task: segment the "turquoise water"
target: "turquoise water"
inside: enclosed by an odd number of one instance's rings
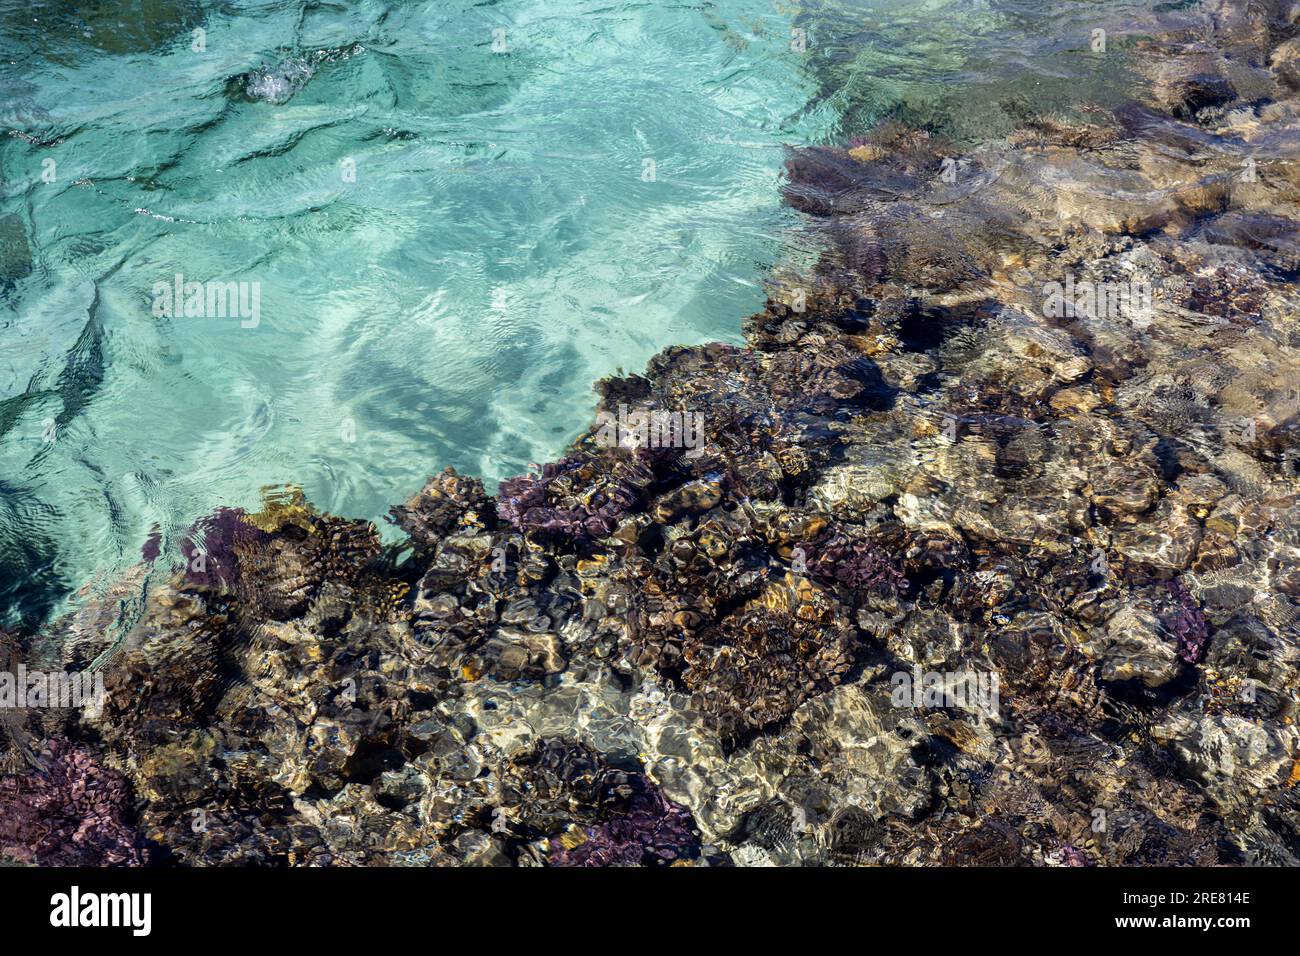
[[[614,3],[589,0],[338,4],[137,2],[72,4],[0,1],[0,425],[2,602],[10,617],[38,617],[67,592],[133,564],[154,529],[173,548],[193,521],[220,505],[256,507],[262,486],[294,482],[322,509],[376,519],[446,464],[493,482],[556,456],[593,415],[592,381],[617,369],[636,370],[666,344],[739,339],[740,318],[761,306],[768,269],[809,263],[813,254],[778,201],[785,147],[843,140],[885,116],[961,118],[967,138],[1009,125],[988,114],[973,133],[967,94],[986,104],[1025,90],[1052,107],[1091,88],[1104,96],[1111,66],[1088,61],[1083,28],[1107,3],[915,3]],[[159,308],[159,289],[181,274],[186,282],[246,283],[246,314],[212,317]],[[1015,62],[996,51],[1014,34]]]

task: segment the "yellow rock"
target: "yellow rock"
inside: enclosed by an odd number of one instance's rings
[[[243,521],[267,533],[274,533],[286,524],[294,524],[308,531],[313,531],[311,519],[315,511],[307,501],[301,487],[290,484],[282,486],[269,485],[261,488],[263,506],[262,510],[254,514],[244,516]]]

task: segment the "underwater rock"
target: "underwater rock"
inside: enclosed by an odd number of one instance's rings
[[[90,0],[82,3],[45,5],[3,12],[3,29],[6,34],[27,39],[28,30],[33,32],[29,40],[35,45],[52,48],[55,56],[62,56],[58,49],[64,44],[86,44],[114,55],[146,53],[160,50],[172,42],[190,42],[191,31],[203,22],[204,10],[199,0],[135,0],[127,16],[121,4],[110,0]]]
[[[8,283],[25,277],[31,273],[32,263],[31,251],[21,219],[15,212],[0,217],[0,282]]]
[[[861,540],[852,540],[837,530],[829,530],[809,545],[807,557],[810,573],[822,580],[838,582],[856,590],[874,591],[895,594],[906,588],[906,579],[896,561],[882,548]]]
[[[769,586],[760,596],[714,625],[702,627],[682,647],[682,681],[693,692],[701,710],[710,716],[724,743],[733,742],[790,714],[806,698],[826,691],[842,681],[854,662],[857,638],[846,613],[833,599],[806,582],[789,581]]]
[[[85,749],[67,740],[52,740],[42,756],[42,769],[31,769],[19,775],[0,777],[0,858],[43,866],[97,866],[140,865],[146,862],[141,839],[127,821],[130,790],[124,778],[100,765]]]
[[[231,84],[248,100],[278,105],[286,103],[309,82],[315,72],[314,66],[305,59],[293,57],[281,61],[273,66],[253,70],[235,79]]]
[[[1135,603],[1122,608],[1106,622],[1108,646],[1102,657],[1101,679],[1113,682],[1140,680],[1149,687],[1158,687],[1176,679],[1180,670],[1178,660],[1186,651],[1182,642],[1176,648],[1164,635],[1166,629],[1153,609]]]
[[[0,708],[0,773],[18,772],[27,764],[37,765],[36,755],[33,751],[31,718],[28,707],[6,706]],[[18,665],[23,662],[24,655],[21,641],[14,635],[0,629],[0,676],[0,680],[13,681],[13,689],[17,690]]]
[[[424,489],[403,506],[395,506],[390,510],[391,520],[406,533],[418,547],[429,548],[451,533],[469,528],[492,527],[495,523],[495,512],[480,480],[462,477],[449,467],[436,477],[430,478]]]
[[[1279,45],[1273,52],[1270,59],[1270,65],[1282,83],[1292,89],[1300,89],[1300,38],[1293,38]]]
[[[1154,739],[1171,748],[1193,777],[1205,785],[1206,792],[1219,810],[1226,815],[1287,784],[1294,762],[1295,747],[1300,737],[1294,727],[1264,726],[1236,715],[1200,715],[1180,714],[1153,730]]]
[[[547,463],[537,476],[522,476],[502,482],[497,508],[500,517],[521,531],[538,531],[571,538],[586,539],[606,537],[612,533],[618,521],[638,503],[641,489],[653,479],[650,470],[638,462],[622,460],[612,469],[601,469],[597,461],[586,457],[573,456],[559,462]]]
[[[1195,664],[1201,657],[1208,637],[1208,626],[1204,615],[1181,578],[1167,582],[1171,607],[1163,622],[1164,628],[1176,645],[1178,656],[1187,663]]]
[[[559,846],[552,849],[550,860],[555,866],[666,865],[691,859],[697,848],[691,818],[686,810],[667,801],[659,790],[640,778],[635,785],[635,793],[620,814],[587,829],[583,841],[572,847]]]
[[[507,787],[501,819],[537,834],[552,837],[548,861],[555,866],[666,865],[698,856],[699,844],[689,812],[666,799],[660,790],[637,770],[620,769],[586,747],[559,739],[540,740],[534,749],[513,759],[505,778]],[[558,828],[575,817],[593,821],[575,832],[559,835]]]

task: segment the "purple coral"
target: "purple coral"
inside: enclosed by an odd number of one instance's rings
[[[537,530],[577,539],[597,539],[611,534],[620,518],[634,508],[639,499],[637,486],[646,484],[653,477],[646,467],[636,462],[628,466],[631,472],[626,478],[615,473],[616,466],[611,464],[601,469],[600,463],[577,456],[571,456],[543,466],[540,474],[520,476],[501,482],[497,509],[500,516],[521,531]]]
[[[1093,863],[1083,851],[1071,844],[1067,843],[1059,847],[1057,855],[1060,865],[1071,867],[1092,867]]]
[[[1187,663],[1196,663],[1200,658],[1208,637],[1208,624],[1201,609],[1184,582],[1180,578],[1165,582],[1172,607],[1160,618],[1166,632],[1176,643],[1178,656]]]
[[[668,800],[658,788],[641,774],[634,774],[628,780],[634,791],[624,811],[587,829],[587,840],[571,850],[554,846],[550,855],[551,865],[565,867],[646,866],[662,866],[695,854],[698,847],[691,816],[686,809]]]
[[[236,547],[269,540],[271,536],[248,522],[242,509],[219,507],[214,513],[196,523],[182,545],[182,554],[186,561],[185,574],[187,584],[203,587],[218,588],[233,587],[238,581],[238,563]],[[199,552],[195,539],[203,542],[203,560],[196,565],[195,558]]]
[[[852,588],[894,596],[906,587],[906,577],[894,559],[882,548],[860,539],[852,539],[837,530],[828,530],[805,549],[808,572],[825,583],[840,583]]]
[[[144,862],[135,832],[125,821],[129,792],[125,780],[118,774],[101,766],[87,751],[66,740],[54,740],[45,754],[46,771],[30,770],[20,775],[0,778],[0,856],[20,862],[46,866],[78,866],[140,865]]]
[[[162,538],[161,533],[156,524],[151,531],[149,536],[141,549],[141,557],[144,562],[151,564],[157,559],[161,552],[161,544]]]
[[[201,519],[193,525],[181,546],[181,554],[185,563],[184,571],[187,585],[216,588],[233,586],[237,580],[236,545],[267,539],[268,535],[246,522],[244,510],[219,507],[213,514]],[[142,561],[152,564],[162,553],[162,534],[156,525],[141,548]],[[197,544],[200,540],[203,545],[201,550]],[[201,555],[203,561],[195,561]]]

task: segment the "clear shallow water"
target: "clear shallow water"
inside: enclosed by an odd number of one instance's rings
[[[1154,3],[1150,0],[822,0],[805,8],[798,20],[817,39],[808,52],[819,86],[814,107],[836,113],[843,136],[861,135],[883,120],[893,120],[941,134],[960,146],[1007,134],[1034,115],[1067,116],[1080,104],[1115,105],[1130,97],[1126,51],[1153,23],[1153,7],[1169,9],[1196,5],[1197,0]],[[1105,52],[1094,51],[1094,30],[1105,30]]]
[[[76,5],[0,1],[0,243],[0,539],[3,604],[31,619],[72,588],[133,563],[155,527],[172,547],[194,520],[221,505],[256,507],[260,487],[294,481],[323,509],[376,519],[448,463],[492,482],[555,456],[592,416],[592,381],[619,368],[635,370],[666,344],[739,339],[739,319],[761,305],[767,268],[810,259],[777,189],[785,145],[842,140],[884,117],[930,115],[966,137],[999,132],[1007,118],[970,109],[1017,89],[1051,105],[1109,86],[1114,67],[1087,59],[1086,18],[1129,3],[827,2],[796,9],[760,0],[696,4],[515,0],[505,3],[194,4],[170,0]],[[190,280],[257,283],[260,320],[154,315],[155,283]],[[791,50],[791,29],[807,30],[808,53]],[[192,51],[192,29],[203,28],[206,50]]]

